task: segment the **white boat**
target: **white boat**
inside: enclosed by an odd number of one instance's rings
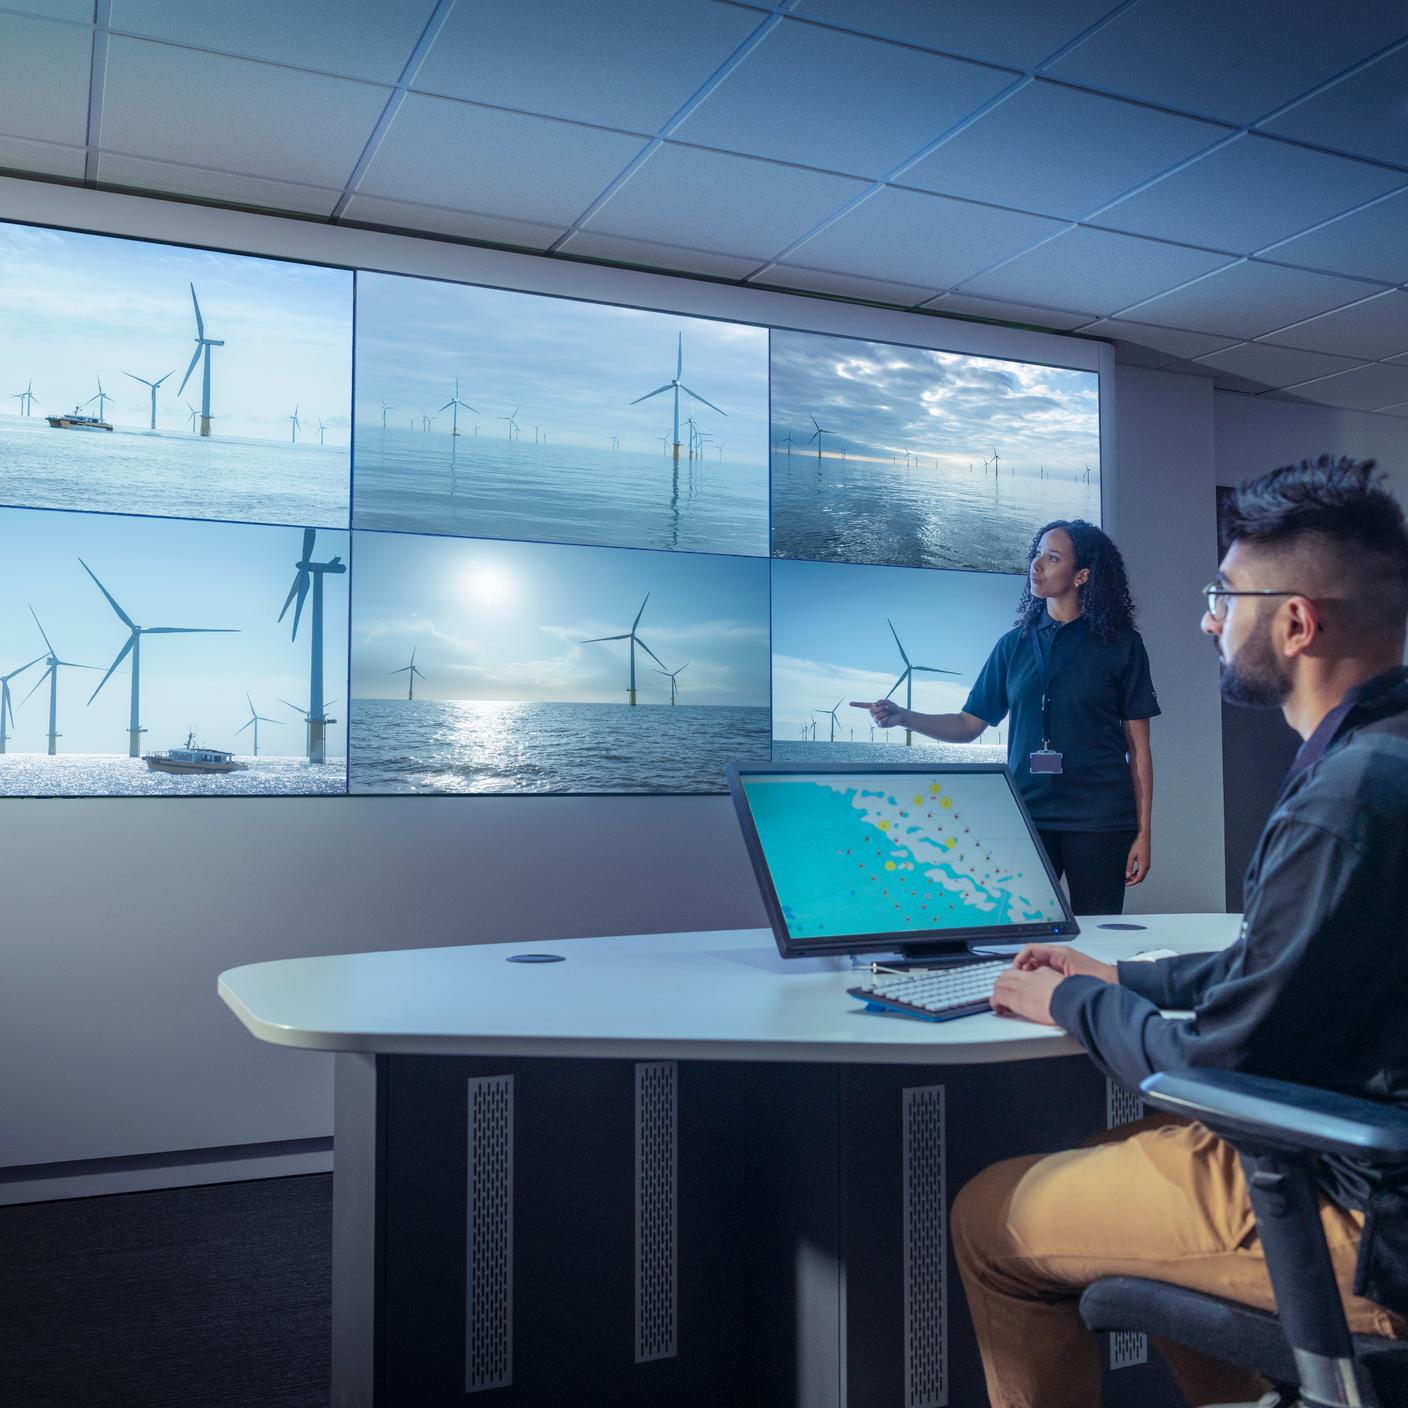
[[[51,428],[87,431],[100,431],[113,432],[113,426],[100,417],[85,415],[78,406],[72,413],[51,415],[45,417]]]
[[[197,746],[191,732],[184,747],[170,749],[163,753],[144,754],[143,760],[151,770],[179,774],[218,774],[248,769],[248,765],[234,760],[234,754],[225,751]]]

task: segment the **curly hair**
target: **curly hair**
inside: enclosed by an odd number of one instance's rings
[[[1077,590],[1079,608],[1096,637],[1106,642],[1112,642],[1135,625],[1135,610],[1121,553],[1113,541],[1100,529],[1086,520],[1054,520],[1041,527],[1032,539],[1028,556],[1028,568],[1037,555],[1041,539],[1049,530],[1062,529],[1072,539],[1075,555],[1075,570],[1089,569],[1089,580]],[[1019,602],[1016,625],[1024,630],[1031,629],[1045,612],[1045,601],[1032,595],[1029,576]]]

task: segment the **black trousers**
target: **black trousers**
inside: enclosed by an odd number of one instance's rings
[[[1039,835],[1056,875],[1066,879],[1072,910],[1078,915],[1122,914],[1125,895],[1125,869],[1129,850],[1138,834],[1136,830],[1087,832],[1039,829]]]

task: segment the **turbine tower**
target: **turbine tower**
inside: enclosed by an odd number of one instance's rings
[[[511,415],[498,418],[506,421],[508,428],[508,438],[513,441],[516,432],[520,429],[516,420],[516,416],[519,408],[515,408],[515,411]]]
[[[0,676],[0,754],[4,754],[6,750],[7,735],[6,730],[6,720],[8,715],[9,726],[13,727],[13,709],[9,682],[46,657],[42,654],[26,664],[8,673]]]
[[[819,426],[814,416],[809,416],[814,426],[814,434],[808,438],[806,444],[810,445],[814,439],[817,445],[817,457],[819,461],[822,457],[822,437],[827,434],[834,434],[830,430]]]
[[[178,391],[178,395],[182,394],[186,385],[199,362],[203,360],[202,393],[200,419],[200,435],[207,438],[211,433],[211,348],[225,345],[223,341],[206,337],[203,320],[193,282],[190,286],[196,322],[196,349]]]
[[[311,740],[311,724],[312,720],[310,710],[306,707],[281,698],[279,701],[300,715],[305,724],[305,731],[306,739]],[[331,725],[337,723],[336,719],[325,717],[323,721],[324,725]],[[324,709],[329,708],[339,700],[331,699],[324,702]],[[307,746],[312,746],[310,741]]]
[[[326,428],[325,424],[319,419],[317,428],[317,432],[319,436],[319,443],[321,447],[324,443],[324,435]]]
[[[89,405],[95,400],[99,402],[98,413],[99,419],[105,419],[105,403],[107,399],[115,399],[103,390],[100,377],[97,379],[98,390],[96,395],[82,404]]]
[[[912,709],[912,693],[913,675],[917,672],[923,672],[955,676],[956,672],[920,665],[912,664],[891,621],[886,619],[905,665],[905,669],[884,697],[889,698],[902,683],[906,686],[906,709]],[[912,746],[912,730],[905,728],[905,746]]]
[[[281,721],[258,715],[249,695],[246,695],[250,710],[250,719],[235,732],[235,737],[252,726],[253,730],[253,756],[259,757],[258,736],[258,723],[261,721],[273,723],[277,726],[282,726]]]
[[[692,662],[686,662],[686,665],[680,667],[674,671],[659,669],[655,672],[666,675],[670,679],[671,689],[671,698],[670,702],[673,707],[677,701],[677,676]]]
[[[295,410],[289,418],[291,423],[291,443],[296,443],[297,432],[302,427],[299,418],[299,405],[296,404]]]
[[[409,665],[400,669],[388,672],[388,676],[402,673],[408,673],[408,701],[413,700],[414,681],[416,677],[425,678],[415,665],[416,646],[413,650]]]
[[[631,402],[631,405],[639,404],[667,391],[673,391],[673,459],[678,463],[681,448],[680,433],[680,407],[679,400],[681,389],[690,397],[701,402],[722,415],[728,414],[705,398],[684,385],[682,381],[682,332],[678,335],[677,352],[677,366],[674,378],[655,390]]]
[[[837,701],[837,705],[828,710],[822,709],[818,711],[824,715],[829,715],[830,719],[830,734],[829,741],[833,743],[836,741],[836,729],[839,723],[837,711],[844,700],[844,695],[842,699]]]
[[[131,631],[128,638],[88,700],[90,704],[122,661],[130,652],[132,657],[129,732],[129,757],[136,758],[140,756],[140,736],[143,731],[139,721],[140,653],[141,636],[145,634],[237,633],[237,628],[205,628],[141,627],[124,611],[84,561],[80,558],[80,563],[88,573],[118,617]]]
[[[628,702],[631,707],[637,704],[635,649],[638,644],[663,670],[663,663],[637,635],[636,630],[649,598],[648,592],[630,630],[626,633],[579,642],[584,644],[626,639],[630,641],[630,673],[628,691]]]
[[[56,756],[58,735],[56,725],[58,669],[62,667],[94,669],[100,667],[90,667],[61,660],[54,650],[36,614],[31,605],[30,609],[49,653],[39,659],[47,659],[47,666],[34,686],[22,701],[22,705],[39,689],[47,675],[50,684],[49,722],[47,751],[49,756]]]
[[[388,404],[381,398],[382,418],[382,428],[384,433],[387,428],[387,415],[389,411],[397,408]]]
[[[150,430],[156,431],[156,408],[157,390],[164,381],[174,374],[174,369],[155,381],[150,381],[131,373],[122,373],[132,379],[136,380],[150,388]]]
[[[323,680],[323,580],[326,573],[343,574],[348,570],[339,555],[322,564],[311,561],[316,529],[306,528],[303,535],[301,555],[296,564],[296,575],[278,619],[282,621],[290,605],[297,599],[291,637],[295,640],[311,578],[313,589],[308,754],[309,762],[319,764],[326,762],[325,732],[328,721],[324,716]]]
[[[11,393],[11,398],[21,400],[21,415],[27,417],[31,414],[33,397],[32,392],[32,378],[24,391],[17,393]]]
[[[183,402],[187,407],[190,414],[188,428],[192,431],[196,430],[199,419],[199,412],[187,402]]]
[[[461,434],[458,430],[457,419],[458,409],[462,407],[475,414],[479,414],[475,408],[460,399],[459,390],[459,381],[456,377],[454,395],[436,414],[442,413],[446,409],[452,409],[452,428],[451,435],[453,439]]]

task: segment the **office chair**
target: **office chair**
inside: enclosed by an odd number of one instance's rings
[[[1408,1110],[1281,1081],[1219,1070],[1186,1070],[1152,1075],[1140,1086],[1149,1105],[1197,1120],[1238,1149],[1245,1172],[1277,1306],[1277,1315],[1211,1295],[1140,1278],[1112,1276],[1088,1286],[1080,1302],[1081,1317],[1091,1330],[1143,1332],[1256,1371],[1276,1387],[1282,1404],[1314,1408],[1393,1408],[1408,1404],[1408,1341],[1349,1333],[1322,1229],[1312,1168],[1320,1154],[1337,1153],[1408,1173]]]

